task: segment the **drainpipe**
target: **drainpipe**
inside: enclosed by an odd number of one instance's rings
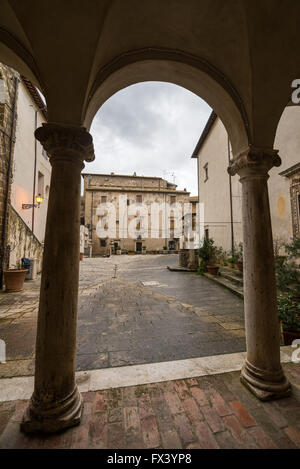
[[[15,76],[14,82],[15,88],[14,92],[14,96],[12,110],[11,131],[9,137],[9,152],[7,169],[6,180],[5,194],[4,201],[4,208],[3,221],[1,241],[0,266],[0,290],[3,286],[3,274],[5,254],[6,234],[7,229],[8,209],[9,196],[10,182],[10,178],[11,172],[13,147],[14,139],[14,135],[16,115],[16,111],[17,91],[19,82],[19,78]]]
[[[229,173],[229,183],[230,203],[230,215],[231,235],[231,244],[232,258],[234,255],[234,238],[233,219],[233,212],[232,193],[232,181],[231,179],[232,177]],[[228,149],[228,162],[230,165],[230,143],[229,136],[227,137]]]
[[[90,225],[91,233],[91,247],[90,256],[93,257],[92,255],[93,253],[93,205],[94,193],[92,190],[91,199],[91,209],[90,213],[91,221]]]
[[[38,139],[34,138],[34,168],[33,187],[32,206],[32,232],[34,235],[34,224],[35,206],[35,202],[36,182],[36,178],[37,158],[37,140]],[[39,111],[35,110],[35,131],[37,128],[37,116],[38,112]]]

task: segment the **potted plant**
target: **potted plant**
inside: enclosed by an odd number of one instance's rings
[[[213,275],[217,275],[219,271],[219,267],[216,263],[216,257],[217,249],[214,245],[214,240],[210,238],[205,238],[201,247],[198,252],[199,256],[201,260],[199,270],[200,273],[207,272]]]
[[[130,250],[127,251],[129,255],[134,255],[135,253],[135,251],[130,249]]]
[[[151,254],[153,254],[153,255],[157,253],[157,251],[153,249],[152,251],[151,249]]]
[[[243,243],[240,242],[238,246],[238,248],[235,253],[235,264],[237,268],[240,272],[243,272]]]
[[[29,269],[9,268],[11,269],[7,269],[3,270],[5,286],[5,291],[8,292],[18,292],[23,290],[23,287],[26,275]]]
[[[168,254],[168,247],[167,246],[163,246],[163,254]]]
[[[147,247],[146,246],[142,246],[142,254],[146,254],[146,251]]]
[[[116,248],[116,253],[117,255],[121,255],[121,247],[118,245]]]
[[[287,294],[280,294],[277,299],[279,320],[281,325],[281,329],[283,337],[284,345],[291,345],[295,339],[300,339],[300,306],[299,302],[294,300],[291,292]]]

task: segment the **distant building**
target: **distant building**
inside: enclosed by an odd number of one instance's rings
[[[193,153],[192,158],[197,158],[198,166],[198,176],[199,202],[204,204],[204,215],[203,226],[205,236],[215,239],[215,244],[228,251],[232,249],[232,242],[236,245],[243,240],[242,225],[242,186],[237,175],[231,178],[227,172],[229,160],[233,157],[224,125],[214,112],[212,112]],[[281,244],[290,240],[292,236],[300,237],[300,164],[299,160],[300,148],[300,106],[287,106],[280,120],[275,139],[274,148],[278,149],[282,160],[282,165],[271,169],[269,173],[270,177],[268,182],[273,238],[275,243]]]
[[[176,190],[176,185],[158,177],[151,177],[108,174],[83,174],[84,182],[84,211],[85,225],[89,227],[93,256],[107,255],[122,250],[141,252],[156,250],[178,250],[183,236],[183,228],[177,224],[179,218],[181,223],[186,203],[189,208],[189,193],[185,190]]]

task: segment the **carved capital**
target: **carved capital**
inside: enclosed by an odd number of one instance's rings
[[[80,161],[83,163],[84,160],[89,162],[94,160],[94,154],[93,139],[89,132],[83,127],[67,125],[63,125],[54,123],[43,123],[42,127],[39,127],[35,132],[35,136],[41,144],[50,157],[50,161],[60,159],[58,160],[66,159]]]
[[[227,171],[232,176],[238,173],[241,177],[252,176],[267,176],[269,170],[274,166],[281,166],[281,159],[278,154],[278,150],[259,148],[249,146],[246,150],[242,152],[235,158],[231,161]]]

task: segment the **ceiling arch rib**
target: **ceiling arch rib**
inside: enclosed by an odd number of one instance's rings
[[[149,48],[141,50],[129,52],[118,57],[101,69],[96,76],[89,93],[83,116],[84,125],[89,128],[96,113],[105,101],[118,91],[126,87],[139,82],[154,81],[170,82],[183,87],[196,94],[203,99],[212,107],[222,120],[230,136],[234,152],[238,152],[244,149],[251,141],[251,134],[247,116],[242,100],[230,81],[218,70],[206,61],[192,55],[176,50]]]

